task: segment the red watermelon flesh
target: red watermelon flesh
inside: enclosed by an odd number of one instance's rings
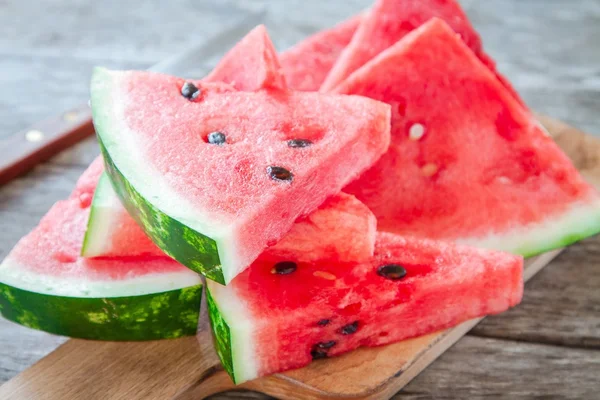
[[[263,256],[281,260],[292,259],[307,262],[320,260],[345,261],[352,262],[367,259],[373,255],[376,237],[376,218],[370,210],[353,196],[343,193],[339,193],[326,200],[319,208],[308,215],[297,220],[290,231],[279,241],[275,245],[268,248],[263,252]]]
[[[259,25],[249,33],[233,48],[223,57],[215,69],[205,78],[205,82],[222,82],[230,84],[238,90],[247,91],[253,91],[262,88],[277,88],[282,89],[286,87],[285,78],[281,71],[281,66],[278,59],[276,51],[264,25]]]
[[[99,178],[105,169],[101,155],[92,164],[79,180],[75,191],[81,194],[81,201],[89,205],[92,201],[92,194],[95,192],[93,205],[81,253],[85,257],[138,257],[143,255],[166,256],[139,227],[121,204],[107,177]],[[224,82],[232,85],[239,90],[252,91],[271,87],[285,89],[285,79],[281,72],[275,49],[264,26],[260,24],[249,33],[226,54],[208,77],[203,80],[209,82]]]
[[[442,20],[435,19],[419,28],[354,73],[334,90],[338,93],[359,94],[392,104],[392,143],[389,150],[373,167],[345,189],[367,205],[376,214],[379,229],[431,238],[457,240],[471,244],[530,255],[571,243],[600,230],[600,205],[596,194],[531,114],[520,105],[509,92]]]
[[[266,249],[264,253],[283,259],[292,258],[307,261],[322,259],[353,261],[365,259],[373,255],[376,231],[376,219],[372,212],[352,195],[340,193],[326,200],[319,208],[308,215],[297,220],[288,233],[276,244]],[[167,256],[150,239],[137,224],[122,205],[107,176],[103,175],[97,185],[93,201],[82,251],[82,257],[114,257]],[[86,174],[95,172],[95,168],[91,167]],[[88,178],[84,175],[80,180],[85,182]]]
[[[280,54],[280,62],[288,84],[291,89],[303,91],[318,91],[326,77],[342,51],[350,42],[361,20],[362,15],[357,15],[345,21],[330,29],[321,31],[311,36],[284,52]]]
[[[95,159],[78,180],[74,189],[70,197],[79,199],[83,208],[87,208],[91,205],[94,192],[100,177],[104,172],[104,165],[102,157],[100,156]]]
[[[64,276],[75,277],[79,279],[123,279],[128,277],[132,278],[152,272],[152,269],[170,271],[185,271],[187,276],[191,276],[184,267],[172,260],[165,260],[154,262],[155,257],[136,257],[138,261],[148,261],[142,263],[138,262],[121,260],[114,258],[102,260],[88,260],[79,256],[91,207],[91,201],[87,201],[87,196],[93,192],[104,170],[103,162],[101,156],[95,159],[78,180],[73,191],[67,200],[57,202],[47,214],[42,219],[37,227],[12,250],[11,255],[16,257],[33,272],[44,274],[49,272],[57,277]],[[41,249],[47,248],[49,252],[32,251],[35,245]],[[70,263],[75,263],[79,267],[74,269]],[[138,266],[134,264],[143,264]]]
[[[361,203],[352,196],[341,193],[329,199],[310,215],[297,221],[285,237],[275,245],[266,250],[272,254],[276,253],[283,257],[292,255],[308,259],[330,257],[350,261],[362,259],[372,256],[375,239],[376,221],[374,215]],[[91,198],[90,194],[95,189],[94,200],[82,251],[82,257],[137,257],[145,255],[166,256],[141,229],[121,204],[107,177],[101,178],[96,188],[99,175],[103,170],[101,156],[92,165],[81,178],[76,190],[80,191],[85,190],[84,198],[89,202]],[[252,91],[267,87],[274,86],[273,82],[285,82],[279,71],[277,56],[263,26],[259,26],[252,31],[225,56],[207,80],[219,80],[236,85],[240,89]],[[261,79],[268,75],[274,79]]]
[[[25,266],[32,274],[49,275],[55,278],[67,278],[97,281],[107,280],[108,281],[134,278],[155,272],[178,272],[185,271],[184,267],[174,261],[163,259],[154,261],[150,258],[143,258],[144,262],[117,259],[105,260],[95,260],[80,258],[79,253],[90,208],[81,208],[78,201],[71,199],[58,202],[41,221],[37,228],[30,233],[23,242],[14,248],[9,258],[17,259],[20,265]],[[82,282],[82,287],[88,282]],[[41,251],[34,251],[37,247]]]
[[[504,311],[520,302],[522,295],[522,258],[508,254],[382,233],[378,238],[375,254],[368,262],[334,263],[329,262],[295,263],[296,270],[287,269],[285,274],[277,273],[276,260],[261,257],[247,270],[225,287],[210,281],[207,286],[209,310],[220,357],[236,384],[262,376],[307,365],[314,359],[335,356],[363,346],[378,346],[448,328],[470,319]]]
[[[280,239],[299,216],[308,214],[376,161],[389,145],[389,106],[363,97],[287,91],[232,92],[221,86],[195,81],[198,95],[190,100],[181,94],[185,81],[179,78],[144,72],[120,72],[96,69],[92,81],[92,106],[95,126],[113,184],[120,188],[119,196],[130,213],[160,248],[183,264],[224,284],[245,268],[270,244]],[[225,143],[211,144],[208,138],[212,132],[221,132],[226,138]],[[291,145],[299,140],[312,142],[307,146]]]
[[[350,42],[340,55],[321,87],[321,91],[330,91],[356,70],[383,51],[393,45],[411,31],[435,17],[442,19],[448,23],[474,53],[483,60],[488,67],[497,74],[493,60],[483,50],[481,40],[462,9],[456,0],[377,0],[370,12],[362,20]],[[521,104],[523,102],[505,78],[501,77],[502,81]]]

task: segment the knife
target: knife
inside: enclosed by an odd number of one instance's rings
[[[61,151],[73,145],[94,133],[90,107],[86,104],[81,105],[59,115],[40,122],[6,138],[0,139],[0,186],[21,175]],[[152,66],[148,70],[178,76],[199,77],[204,75],[202,69],[206,69],[208,59],[221,55],[231,47],[252,28],[263,20],[266,14],[265,10],[251,10],[232,22],[217,34],[199,43],[193,45],[182,52]],[[190,70],[193,74],[198,76],[190,76]]]

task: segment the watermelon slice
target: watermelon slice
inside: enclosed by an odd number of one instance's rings
[[[282,259],[292,258],[307,261],[326,259],[352,261],[365,259],[373,255],[376,232],[376,218],[370,210],[353,196],[341,193],[328,199],[316,210],[305,217],[299,219],[279,242],[265,250],[265,254]],[[106,174],[99,180],[94,196],[82,251],[82,257],[97,257],[166,256],[163,252],[154,244],[130,216],[122,205]]]
[[[392,105],[392,143],[389,150],[373,167],[345,189],[367,205],[376,214],[379,229],[404,234],[450,240],[529,256],[569,244],[600,231],[600,201],[594,190],[585,182],[571,163],[531,114],[518,103],[511,94],[442,20],[434,19],[411,33],[354,73],[334,90],[338,93],[357,94],[384,101]]]
[[[76,189],[68,200],[56,203],[35,229],[21,240],[0,265],[0,313],[7,319],[26,326],[57,334],[80,338],[110,340],[150,340],[194,335],[197,330],[202,284],[198,275],[174,261],[164,257],[142,257],[126,259],[87,259],[78,257],[89,213],[91,194],[102,168],[101,162],[95,162],[80,180]]]
[[[342,51],[350,42],[363,16],[357,15],[345,21],[330,29],[321,31],[309,37],[281,54],[279,58],[289,87],[295,90],[308,91],[318,91]]]
[[[260,25],[247,34],[239,43],[226,54],[215,69],[206,77],[205,82],[223,82],[233,85],[237,90],[252,91],[262,88],[277,88],[282,89],[286,87],[285,78],[282,73],[276,51],[264,26]]]
[[[378,346],[444,329],[473,318],[501,312],[519,303],[522,296],[522,257],[419,239],[408,239],[385,233],[379,236],[374,257],[367,261],[355,263],[314,262],[310,263],[294,262],[283,263],[262,257],[226,287],[212,282],[207,283],[207,301],[219,357],[236,384],[262,376],[303,366],[315,359],[338,355],[363,346]]]
[[[158,256],[166,256],[139,227],[126,211],[112,187],[108,177],[104,175],[98,180],[104,169],[102,157],[98,157],[87,175],[93,176],[92,182],[80,183],[83,189],[90,193],[94,193],[93,203],[81,253],[82,257],[123,257],[153,255]],[[285,78],[281,72],[277,54],[264,26],[260,25],[251,31],[226,54],[208,77],[203,81],[212,82],[223,82],[233,85],[237,90],[252,91],[270,87],[285,89]]]
[[[325,92],[330,91],[356,70],[383,51],[393,45],[411,31],[434,17],[441,18],[449,24],[473,52],[485,62],[492,71],[497,74],[518,101],[522,103],[519,96],[505,78],[496,73],[494,61],[483,51],[481,40],[462,9],[456,0],[377,0],[368,14],[363,18],[350,43],[342,52],[322,85],[321,90]]]
[[[276,242],[289,230],[298,216],[308,214],[376,161],[389,145],[389,106],[363,97],[285,91],[233,92],[222,85],[183,81],[178,78],[144,72],[116,72],[98,68],[92,78],[92,108],[96,130],[111,181],[126,208],[151,239],[166,253],[190,268],[220,283],[227,283],[250,264],[268,245]]]

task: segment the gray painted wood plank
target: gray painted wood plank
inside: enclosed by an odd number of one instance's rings
[[[2,0],[0,4],[0,86],[4,94],[0,99],[0,138],[25,127],[36,120],[50,116],[88,100],[87,88],[91,67],[99,64],[117,68],[143,68],[181,50],[219,28],[223,20],[231,15],[231,9],[268,7],[270,15],[265,21],[278,47],[283,49],[308,34],[342,19],[369,5],[371,0],[339,0],[326,2],[314,0],[252,0],[141,2],[54,0],[41,3],[34,0]],[[600,122],[596,116],[600,103],[600,3],[594,0],[579,0],[576,5],[568,0],[488,0],[484,1],[463,1],[488,50],[534,109],[564,120],[592,133],[600,133]],[[469,337],[462,341],[410,385],[404,395],[413,398],[501,397],[510,392],[516,398],[532,398],[536,393],[551,398],[592,398],[597,387],[582,370],[597,372],[597,352],[526,344]],[[489,318],[474,331],[478,335],[577,346],[597,347],[599,331],[598,271],[592,267],[598,261],[600,240],[592,239],[571,248],[528,285],[523,305],[505,315]],[[35,225],[53,202],[66,196],[85,165],[98,153],[94,141],[88,141],[0,190],[0,257],[6,254],[18,239]],[[64,339],[29,330],[0,320],[0,382],[4,381],[52,349]],[[511,371],[518,351],[528,354],[525,366],[518,365],[519,376],[491,375],[498,366]],[[572,385],[558,387],[560,364]],[[463,374],[465,364],[477,367],[479,375]],[[580,370],[570,357],[581,360]],[[593,263],[582,263],[592,257]],[[537,369],[549,372],[535,374]]]
[[[468,336],[460,341],[393,398],[402,399],[523,399],[591,399],[598,398],[600,366],[600,352],[510,341],[479,338]]]
[[[593,237],[568,248],[548,266],[526,284],[523,302],[517,307],[503,314],[486,319],[473,330],[472,334],[481,336],[507,338],[524,341],[594,349],[600,350],[600,268],[600,238]]]

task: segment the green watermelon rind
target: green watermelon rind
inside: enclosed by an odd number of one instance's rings
[[[118,83],[111,75],[109,71],[103,68],[95,68],[92,80],[92,99],[91,103],[96,133],[105,162],[106,171],[117,194],[123,205],[132,217],[142,228],[152,241],[167,254],[195,272],[200,273],[210,279],[220,283],[225,283],[217,243],[214,239],[199,232],[161,211],[143,196],[139,192],[120,171],[107,148],[103,137],[111,138],[121,124],[116,120],[117,116],[113,109],[113,90],[116,90]]]
[[[226,283],[220,265],[220,261],[216,241],[194,230],[163,213],[142,197],[116,167],[110,155],[103,144],[100,135],[98,139],[105,162],[106,171],[109,176],[115,190],[125,208],[132,217],[143,229],[148,236],[168,255],[194,271],[202,274],[208,278],[220,283]],[[95,122],[97,130],[99,124]]]
[[[598,215],[597,225],[589,227],[588,229],[577,232],[570,233],[552,242],[548,242],[543,246],[532,248],[524,248],[517,250],[517,254],[519,254],[526,258],[535,256],[557,249],[566,247],[596,234],[600,233],[600,215]]]
[[[216,350],[219,357],[224,368],[235,384],[236,381],[234,370],[234,364],[232,352],[232,345],[231,332],[229,326],[222,316],[210,292],[207,287],[206,294],[206,298],[210,324],[212,329]]]
[[[236,292],[231,285],[226,286],[210,281],[206,281],[206,290],[207,309],[216,348],[224,368],[236,384],[257,378],[259,374],[259,361],[256,357],[255,347],[256,343],[254,341],[256,329],[251,311],[245,307],[245,302],[237,296]]]
[[[466,238],[457,240],[458,243],[483,248],[505,251],[525,257],[532,257],[553,250],[565,247],[586,238],[600,233],[600,201],[595,195],[588,201],[574,204],[559,216],[549,218],[537,224],[526,226],[499,234],[493,234],[484,239],[480,238]]]
[[[170,291],[136,296],[93,298],[66,297],[33,292],[14,287],[0,282],[0,314],[6,319],[27,327],[55,334],[84,339],[120,341],[140,341],[176,338],[195,335],[197,330],[202,291],[202,284]]]

